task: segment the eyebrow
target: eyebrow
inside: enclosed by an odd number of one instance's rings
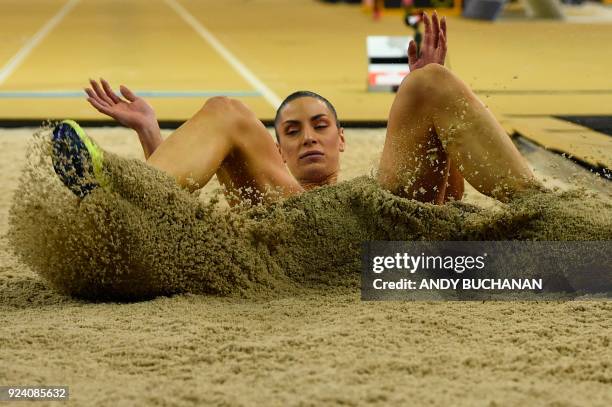
[[[310,118],[311,121],[313,121],[325,116],[328,116],[324,113],[323,113],[316,115]]]
[[[283,124],[299,124],[300,122],[301,121],[295,120],[287,120],[282,123]]]
[[[327,116],[327,114],[323,113],[310,117],[310,121],[313,121],[323,117]],[[298,124],[301,122],[298,120],[294,120],[290,119],[283,122],[282,124]]]

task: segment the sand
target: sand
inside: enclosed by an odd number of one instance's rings
[[[118,173],[115,195],[95,194],[79,205],[58,183],[46,182],[19,191],[22,206],[13,207],[13,216],[27,220],[28,205],[37,204],[47,213],[43,220],[18,223],[30,227],[28,233],[12,233],[13,244],[28,246],[18,236],[35,236],[34,243],[20,254],[32,268],[17,262],[3,238],[3,267],[0,275],[2,315],[9,329],[2,332],[2,353],[8,367],[1,382],[70,384],[74,400],[82,404],[101,403],[249,404],[392,403],[415,401],[443,404],[511,404],[526,403],[609,404],[611,376],[609,301],[589,301],[534,303],[457,302],[361,303],[358,298],[358,277],[347,253],[354,253],[354,243],[375,233],[384,238],[424,237],[433,239],[499,237],[500,229],[482,225],[506,226],[502,235],[512,238],[610,239],[610,196],[607,187],[587,176],[593,197],[587,201],[572,194],[552,193],[547,199],[526,197],[512,210],[469,192],[467,199],[479,207],[457,204],[443,209],[401,201],[374,190],[365,177],[270,209],[251,209],[247,216],[208,205],[210,194],[197,198],[175,189],[160,175],[117,157],[110,172]],[[344,179],[371,171],[384,137],[380,131],[349,132],[349,151],[345,156]],[[13,155],[15,162],[4,161],[3,231],[8,231],[7,218],[11,192],[17,187],[18,167],[24,164],[25,133],[5,131],[3,154]],[[106,149],[124,156],[139,157],[137,141],[123,130],[91,132]],[[60,295],[57,289],[91,299],[124,298],[130,293],[141,300],[155,295],[190,292],[209,295],[184,294],[129,304],[87,302]],[[88,256],[69,257],[70,240],[61,246],[48,225],[62,225],[87,251]],[[165,186],[162,194],[145,197],[129,177],[131,170]],[[326,206],[326,199],[345,202],[347,210],[317,217],[317,205]],[[306,234],[294,233],[313,223],[319,226]],[[559,218],[572,219],[571,228],[554,221]],[[386,217],[362,216],[380,212],[385,207]],[[163,212],[146,202],[164,203]],[[92,224],[105,239],[95,240]],[[189,236],[177,246],[176,236]],[[465,228],[466,212],[473,226]],[[144,236],[154,228],[158,237]],[[33,176],[47,179],[44,171]],[[151,255],[162,246],[162,255]],[[348,216],[357,209],[361,216]],[[43,281],[31,268],[47,278]],[[110,223],[120,229],[103,227]],[[328,244],[331,236],[338,244]]]

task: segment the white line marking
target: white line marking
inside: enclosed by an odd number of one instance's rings
[[[168,5],[181,17],[229,63],[242,77],[258,91],[262,94],[265,99],[270,103],[275,110],[279,107],[282,101],[279,97],[258,78],[226,48],[221,44],[213,34],[209,31],[184,8],[175,0],[165,0]]]
[[[29,54],[48,34],[65,16],[80,0],[69,0],[60,10],[57,14],[50,19],[40,30],[33,35],[30,39],[6,64],[0,71],[0,85],[2,85],[6,80],[19,66]]]

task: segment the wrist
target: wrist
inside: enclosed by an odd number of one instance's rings
[[[153,122],[143,124],[134,129],[137,133],[146,158],[147,159],[157,148],[163,141],[161,135],[161,131],[158,123],[155,119]]]
[[[160,128],[157,120],[154,119],[149,121],[137,124],[133,129],[140,135],[145,136],[150,136],[160,134]]]

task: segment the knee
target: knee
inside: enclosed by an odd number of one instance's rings
[[[201,111],[210,112],[224,111],[229,109],[232,105],[232,101],[230,98],[223,96],[215,96],[207,99],[201,109]]]
[[[408,93],[414,97],[432,98],[443,93],[448,87],[448,86],[455,78],[451,71],[439,64],[431,63],[407,75],[397,92],[400,93]]]
[[[235,109],[241,111],[250,111],[250,109],[242,102],[236,99],[231,98],[226,96],[215,96],[207,99],[203,106],[203,109],[209,109],[215,110],[222,109],[220,110]]]
[[[450,70],[443,66],[439,64],[435,63],[431,63],[420,69],[420,74],[422,78],[421,80],[425,82],[431,83],[435,83],[446,82],[452,80],[453,76]]]
[[[252,119],[256,117],[252,111],[243,103],[241,101],[224,96],[217,96],[208,98],[198,113],[198,114],[215,115],[228,119],[230,119],[235,122]]]
[[[261,123],[253,112],[242,102],[238,100],[223,96],[216,96],[207,99],[203,106],[195,116],[204,119],[214,117],[214,121],[215,125],[225,128],[234,132],[238,132],[250,128],[255,124]]]

